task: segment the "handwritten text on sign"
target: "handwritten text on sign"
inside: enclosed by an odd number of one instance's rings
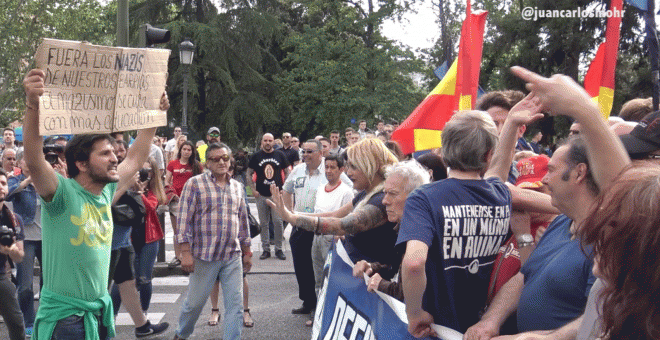
[[[170,51],[162,49],[142,49],[99,46],[81,42],[45,39],[36,52],[37,67],[45,71],[45,91],[40,102],[40,135],[95,133],[104,133],[137,129],[166,125],[166,113],[159,110],[160,99],[166,85],[167,63]]]

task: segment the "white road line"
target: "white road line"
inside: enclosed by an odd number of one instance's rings
[[[171,294],[157,293],[153,293],[152,296],[151,301],[152,305],[154,303],[176,303],[176,302],[181,294]]]
[[[171,276],[167,277],[161,277],[153,278],[151,283],[155,286],[188,286],[189,282],[189,278],[186,276]]]
[[[128,312],[119,312],[115,318],[115,326],[134,326],[133,322]],[[166,313],[147,313],[147,319],[153,324],[161,323],[160,322]]]

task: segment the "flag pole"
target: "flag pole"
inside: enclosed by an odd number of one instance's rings
[[[657,30],[655,20],[655,4],[654,0],[647,0],[647,10],[645,14],[647,41],[650,56],[651,68],[653,110],[656,111],[659,109],[660,75],[660,69],[658,57],[658,43]]]

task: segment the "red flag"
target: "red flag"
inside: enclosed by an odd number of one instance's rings
[[[483,11],[472,13],[470,1],[468,0],[466,10],[466,18],[462,26],[458,57],[454,62],[442,80],[429,95],[425,98],[397,129],[392,135],[392,139],[398,142],[405,154],[441,147],[441,132],[445,124],[449,120],[456,110],[468,110],[472,108],[476,101],[483,42],[483,34],[487,12]]]
[[[622,8],[622,0],[612,0],[610,8],[613,14],[607,21],[606,36],[605,42],[600,45],[585,77],[584,84],[585,90],[591,95],[593,100],[597,102],[602,115],[606,119],[609,117],[612,107],[615,84],[615,72],[618,50],[620,29],[620,25],[622,20]]]

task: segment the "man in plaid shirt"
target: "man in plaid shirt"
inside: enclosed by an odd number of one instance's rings
[[[191,178],[186,183],[181,194],[177,222],[180,227],[176,234],[176,241],[180,246],[182,259],[181,264],[184,271],[191,272],[187,294],[180,314],[179,323],[174,339],[185,339],[192,334],[195,324],[217,278],[222,286],[225,311],[223,339],[241,339],[243,307],[242,272],[250,270],[252,254],[250,250],[251,240],[249,234],[247,212],[243,187],[240,183],[230,178],[227,173],[230,165],[231,149],[224,144],[213,143],[209,145],[206,151],[206,166],[210,171]]]

